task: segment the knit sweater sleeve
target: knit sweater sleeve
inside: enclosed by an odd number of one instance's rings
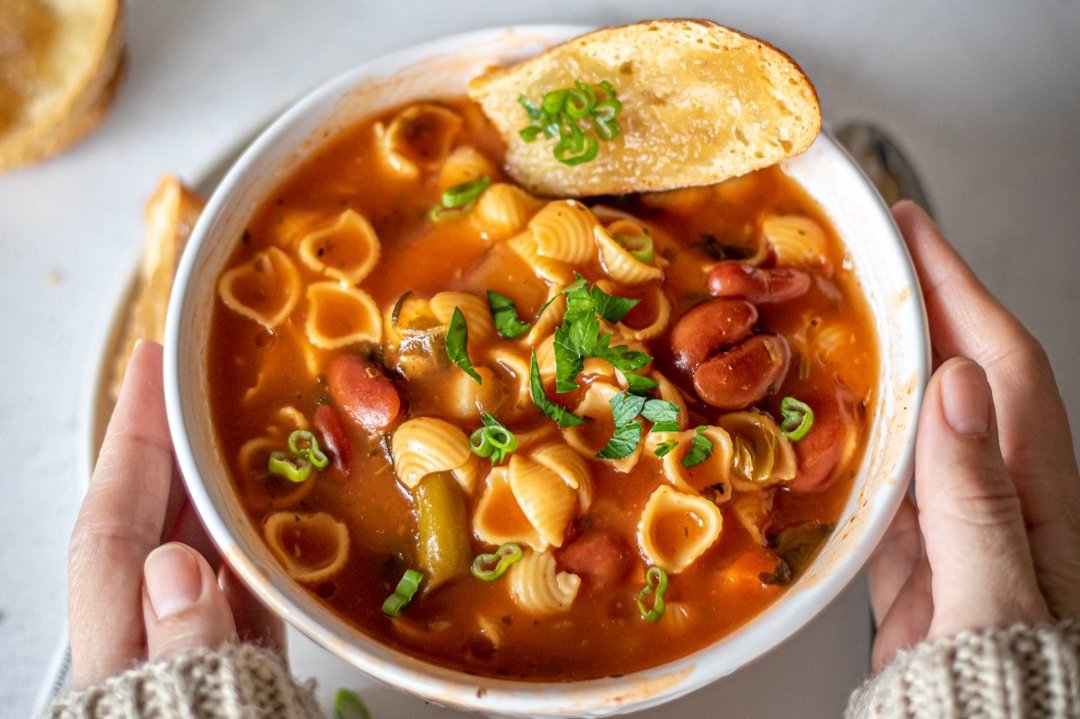
[[[954,638],[922,643],[902,652],[879,674],[869,679],[853,693],[845,716],[849,719],[1006,719],[1074,719],[1080,716],[1080,622],[1071,620],[1040,626],[1018,625],[1005,629],[963,633]]]
[[[276,655],[269,651],[251,644],[228,644],[216,650],[198,650],[182,654],[164,662],[146,663],[92,687],[71,693],[53,702],[45,716],[51,719],[201,719],[253,719],[257,718],[308,719],[323,718],[309,686],[301,686],[295,682]]]

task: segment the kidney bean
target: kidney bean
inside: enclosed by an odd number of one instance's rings
[[[746,337],[758,319],[758,313],[753,304],[744,300],[728,299],[713,299],[693,307],[679,318],[672,329],[669,342],[677,366],[685,372],[692,372],[713,353]]]
[[[396,387],[377,364],[353,355],[341,355],[332,360],[327,369],[326,374],[329,392],[335,403],[348,418],[369,430],[385,428],[395,421],[401,410],[401,400]]]
[[[556,558],[560,571],[568,571],[582,577],[583,581],[595,589],[602,589],[611,585],[628,572],[633,562],[631,550],[625,539],[612,531],[602,530],[590,530],[581,535],[569,544],[557,551]]]
[[[795,478],[789,486],[793,492],[808,493],[825,489],[833,479],[834,470],[855,439],[853,414],[856,398],[841,387],[833,393],[817,393],[800,399],[808,404],[814,412],[814,423],[809,433],[802,439],[793,443],[798,463],[798,471]]]
[[[731,349],[711,357],[699,366],[694,375],[694,385],[700,398],[709,405],[725,410],[739,410],[750,406],[776,390],[782,383],[789,365],[790,351],[785,339],[779,335],[762,334],[753,336]]]
[[[762,269],[737,261],[725,261],[716,266],[708,276],[708,291],[715,297],[742,297],[751,302],[762,304],[781,302],[796,298],[806,293],[811,288],[811,276],[802,270],[790,268]]]
[[[348,435],[343,426],[337,411],[332,405],[322,404],[317,407],[314,413],[313,423],[321,438],[322,442],[332,455],[335,466],[343,472],[348,472],[351,456],[351,450]]]

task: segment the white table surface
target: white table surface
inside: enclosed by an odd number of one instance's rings
[[[138,0],[129,6],[129,72],[111,116],[95,134],[72,151],[36,167],[0,177],[0,320],[5,346],[0,353],[0,453],[6,465],[0,509],[0,716],[27,716],[65,622],[65,559],[68,534],[77,508],[78,420],[89,374],[115,300],[141,245],[141,205],[164,170],[195,178],[232,142],[317,81],[380,53],[452,32],[510,23],[563,22],[606,24],[663,15],[710,17],[768,39],[794,56],[816,82],[828,121],[868,119],[896,135],[915,160],[944,226],[978,272],[1045,344],[1055,367],[1075,426],[1080,426],[1080,174],[1080,5],[1074,0],[873,2],[845,0],[795,4],[769,0],[599,2],[560,0],[542,2],[385,2],[221,0]],[[684,716],[837,716],[866,665],[869,637],[864,583],[859,581],[807,628],[763,660],[677,706]],[[320,677],[325,694],[339,686],[360,686],[378,716],[450,716],[370,683],[305,640],[293,644],[294,667]]]

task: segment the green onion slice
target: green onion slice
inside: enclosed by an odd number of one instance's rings
[[[664,570],[656,566],[650,566],[646,572],[646,586],[636,595],[636,602],[640,615],[648,621],[656,622],[663,616],[665,609],[665,602],[664,597],[668,587],[668,576]],[[650,596],[652,597],[651,606],[648,606]]]
[[[424,574],[418,570],[408,569],[404,573],[395,590],[383,603],[381,610],[384,614],[392,618],[396,618],[400,616],[404,608],[409,604],[419,588],[420,584],[424,578]]]
[[[288,436],[288,448],[293,455],[308,460],[313,467],[320,469],[325,468],[330,463],[327,455],[320,450],[318,442],[314,434],[306,430],[295,430]],[[303,447],[300,443],[305,443]]]
[[[555,158],[566,165],[576,165],[591,161],[597,156],[600,140],[610,141],[621,133],[617,118],[623,108],[613,85],[605,79],[595,86],[577,79],[572,87],[545,92],[538,106],[522,94],[518,99],[530,123],[518,132],[523,141],[529,143],[538,139],[542,133],[545,138],[558,138],[553,150]],[[597,93],[603,93],[603,100]]]
[[[485,412],[482,416],[483,426],[472,433],[470,437],[470,448],[473,453],[481,457],[489,457],[492,465],[501,464],[508,455],[518,448],[518,441],[515,435],[498,421],[494,416]]]
[[[372,719],[372,716],[366,705],[356,692],[345,688],[341,688],[336,692],[334,702],[334,719]]]
[[[798,441],[804,438],[811,430],[814,422],[814,414],[809,405],[791,396],[785,396],[781,402],[781,411],[782,415],[781,428],[784,435],[791,441]]]
[[[492,183],[491,178],[485,175],[470,181],[464,182],[449,188],[442,193],[439,204],[446,209],[463,207],[476,200]]]
[[[493,581],[499,578],[508,570],[510,566],[521,560],[523,556],[523,552],[519,544],[510,542],[503,544],[493,553],[477,554],[471,566],[472,575],[483,581]]]
[[[268,469],[273,474],[281,476],[295,483],[300,483],[308,479],[312,469],[312,463],[305,457],[298,457],[295,461],[289,458],[283,450],[276,450],[271,453],[268,462]]]
[[[653,262],[655,255],[653,240],[650,236],[644,234],[640,235],[615,235],[612,239],[636,259],[643,263],[648,264]]]

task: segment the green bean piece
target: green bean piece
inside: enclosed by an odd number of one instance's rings
[[[433,589],[452,578],[470,571],[472,557],[464,498],[460,487],[451,472],[439,472],[425,476],[413,491],[419,526],[419,542],[418,563],[427,578],[426,591]]]

